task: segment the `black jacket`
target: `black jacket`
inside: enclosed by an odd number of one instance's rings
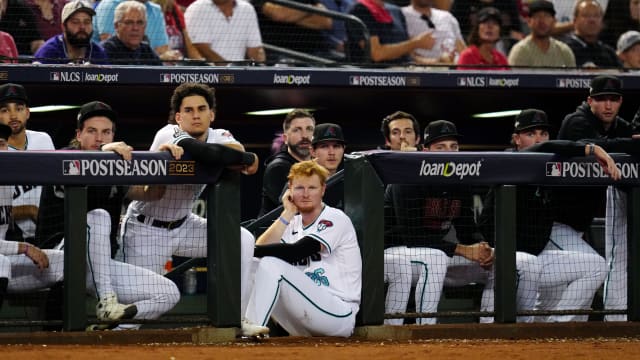
[[[285,149],[268,158],[265,162],[265,166],[266,166],[263,178],[262,199],[262,205],[258,217],[260,217],[277,207],[281,202],[280,196],[287,181],[287,177],[289,173],[291,166],[297,162],[297,160],[291,156],[285,147]]]
[[[563,121],[557,139],[570,140],[593,139],[606,150],[610,150],[617,145],[617,138],[630,138],[632,134],[632,126],[618,115],[608,130],[604,129],[602,122],[593,114],[588,104],[584,101],[573,113],[567,115]],[[570,226],[578,231],[587,233],[595,216],[604,217],[605,210],[606,188],[602,186],[596,187],[589,187],[583,186],[571,188],[558,192],[556,198],[558,206],[555,217],[557,221]]]

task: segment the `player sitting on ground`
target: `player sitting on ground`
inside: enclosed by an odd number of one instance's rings
[[[342,211],[325,205],[322,201],[326,186],[327,170],[312,161],[304,161],[293,165],[288,176],[289,186],[282,199],[284,210],[279,218],[257,239],[254,256],[261,259],[255,274],[255,283],[242,326],[243,336],[254,336],[268,333],[269,329],[265,326],[271,317],[292,336],[349,336],[353,333],[356,315],[359,309],[361,290],[362,262],[355,230],[350,220]]]

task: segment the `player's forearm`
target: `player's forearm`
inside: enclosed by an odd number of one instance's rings
[[[278,219],[277,219],[270,225],[268,229],[259,236],[256,242],[256,245],[276,244],[281,242],[282,236],[286,230],[293,217],[294,216],[290,214],[285,210]]]
[[[19,220],[30,219],[36,222],[38,214],[38,206],[32,205],[19,205],[12,208],[12,216],[14,220]]]
[[[255,154],[248,152],[241,151],[237,146],[232,147],[219,144],[203,143],[192,138],[185,138],[180,140],[179,140],[177,144],[184,148],[187,152],[191,154],[195,160],[203,163],[209,166],[247,165],[252,165],[255,160]]]

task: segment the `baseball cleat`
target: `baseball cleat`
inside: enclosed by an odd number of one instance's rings
[[[267,335],[269,332],[269,328],[265,326],[262,326],[251,323],[247,320],[243,320],[241,326],[241,330],[242,336],[249,337],[256,337],[264,335]]]
[[[103,298],[99,301],[96,307],[96,315],[98,319],[103,320],[111,320],[130,319],[134,317],[137,313],[137,307],[132,304],[127,305],[118,303],[117,298],[115,294],[109,294]]]

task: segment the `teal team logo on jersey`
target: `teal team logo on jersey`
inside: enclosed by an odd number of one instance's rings
[[[329,281],[327,277],[322,275],[325,273],[324,269],[320,268],[318,269],[317,269],[312,272],[306,272],[305,274],[316,283],[316,285],[320,286],[324,285],[325,286],[329,286]]]

